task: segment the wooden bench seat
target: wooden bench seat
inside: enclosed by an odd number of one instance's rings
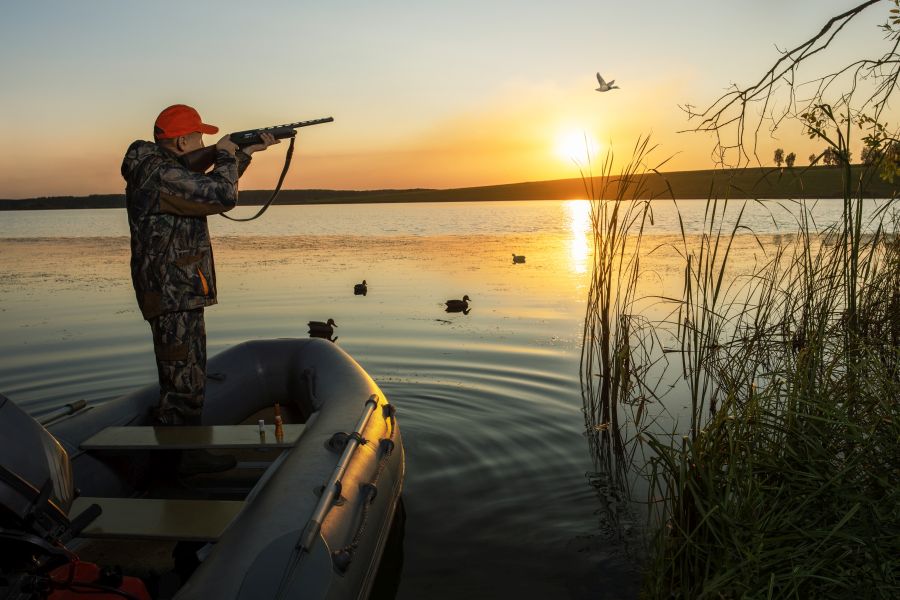
[[[69,514],[76,515],[93,504],[99,504],[103,512],[80,533],[78,537],[89,538],[143,539],[152,540],[179,540],[205,542],[215,542],[244,505],[244,501],[166,499],[78,497],[74,502]]]
[[[260,436],[258,425],[175,426],[145,426],[107,427],[82,443],[81,448],[86,450],[159,450],[214,449],[234,449],[247,448],[268,449],[291,448],[302,434],[305,426],[301,424],[283,424],[284,435],[281,441],[275,440],[274,425],[265,425],[265,436]]]

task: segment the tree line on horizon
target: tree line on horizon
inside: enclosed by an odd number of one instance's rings
[[[808,158],[809,165],[814,166],[821,163],[826,166],[837,166],[843,163],[844,158],[834,151],[831,147],[828,147],[819,154],[811,153]],[[777,168],[781,168],[783,163],[787,168],[792,169],[795,165],[797,157],[796,153],[791,152],[786,155],[783,148],[776,148],[773,159]],[[847,152],[846,162],[852,162],[852,153]]]
[[[830,147],[828,147],[819,154],[811,153],[808,158],[810,166],[814,166],[820,163],[826,166],[840,166],[845,160],[843,156]],[[783,163],[788,169],[793,168],[797,158],[796,153],[791,152],[786,155],[783,148],[776,148],[773,159],[777,167],[781,168]],[[876,164],[882,157],[883,151],[876,148],[871,148],[867,146],[863,150],[861,158],[861,164],[868,165]],[[847,152],[846,161],[852,164],[852,160],[853,156],[852,152]],[[894,154],[900,152],[900,148],[892,148],[890,151]]]

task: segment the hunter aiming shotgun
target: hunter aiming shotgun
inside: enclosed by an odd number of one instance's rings
[[[241,219],[232,217],[224,213],[220,213],[223,217],[235,221],[248,221],[259,217],[273,202],[280,190],[289,167],[293,152],[297,129],[334,121],[332,117],[322,118],[237,132],[230,134],[230,140],[241,148],[261,143],[261,133],[270,133],[277,139],[290,138],[290,144],[286,154],[284,166],[275,189],[270,197],[255,216]],[[215,164],[217,149],[215,145],[184,154],[181,159],[186,167],[192,171],[200,173],[204,173]]]
[[[265,132],[271,134],[277,139],[295,138],[296,129],[334,121],[332,117],[316,119],[237,132],[230,135],[230,139],[241,148],[260,143],[261,139],[260,134]],[[195,172],[205,173],[215,162],[217,148],[213,145],[190,152],[181,157],[186,167]]]

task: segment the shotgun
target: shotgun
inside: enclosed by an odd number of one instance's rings
[[[237,132],[230,135],[230,139],[241,148],[261,143],[261,133],[270,133],[277,139],[293,138],[296,134],[296,129],[334,121],[331,117],[310,120]],[[205,173],[215,162],[217,151],[215,145],[204,147],[181,156],[182,163],[193,172]]]

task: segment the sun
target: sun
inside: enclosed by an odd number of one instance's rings
[[[555,148],[556,153],[559,158],[571,164],[573,161],[579,164],[586,165],[595,160],[600,150],[600,146],[597,140],[589,133],[585,131],[573,130],[569,130],[561,133],[557,136]]]

